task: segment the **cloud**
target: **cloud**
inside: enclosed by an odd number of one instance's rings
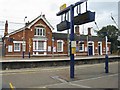
[[[48,20],[52,25],[55,29],[56,32],[56,26],[60,21],[60,17],[56,16],[56,14],[59,10],[59,8],[62,4],[66,3],[67,5],[68,6],[74,3],[80,1],[78,0],[0,0],[0,20],[4,20],[3,21],[7,20],[13,22],[17,22],[24,23],[24,17],[27,16],[27,20],[31,21],[41,14],[41,12],[45,15]],[[116,20],[117,20],[118,12],[118,0],[108,0],[104,2],[104,0],[89,0],[88,3],[88,10],[91,10],[96,12],[96,20],[100,28],[107,25],[108,24],[114,24],[110,18],[111,12],[115,19]],[[96,27],[93,22],[92,23],[86,24],[85,23],[85,27],[93,26],[96,30]],[[14,25],[10,25],[12,26],[8,28],[14,28]],[[2,29],[3,27],[0,23],[0,27],[2,26]],[[82,8],[83,10],[83,7]]]

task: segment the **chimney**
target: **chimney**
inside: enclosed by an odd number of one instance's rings
[[[45,14],[43,14],[44,19],[45,18]]]
[[[79,26],[78,24],[75,28],[75,33],[76,35],[80,35]]]
[[[88,36],[91,36],[91,28],[88,28]]]
[[[5,37],[8,33],[8,21],[6,20],[5,26],[5,30],[4,35]]]

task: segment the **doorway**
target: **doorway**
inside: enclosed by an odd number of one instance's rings
[[[90,56],[94,55],[94,42],[88,42],[88,55]]]
[[[98,42],[98,54],[101,55],[102,55],[102,42]]]

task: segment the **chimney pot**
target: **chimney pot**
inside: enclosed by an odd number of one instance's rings
[[[91,36],[91,28],[88,28],[88,35]]]
[[[43,14],[43,17],[45,17],[45,14]]]

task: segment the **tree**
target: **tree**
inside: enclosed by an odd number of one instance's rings
[[[97,32],[98,36],[104,38],[106,34],[104,33],[107,33],[109,43],[110,41],[111,43],[111,53],[116,52],[117,52],[118,41],[117,40],[119,32],[120,33],[118,29],[113,25],[109,25],[105,27],[103,27],[99,32],[98,30],[98,34]]]

